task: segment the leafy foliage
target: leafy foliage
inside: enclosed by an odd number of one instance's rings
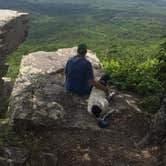
[[[162,83],[165,89],[166,89],[166,41],[162,44],[161,45],[160,49],[157,59],[158,57],[159,62],[158,67],[158,77],[159,79]]]
[[[156,79],[156,75],[157,69],[156,67],[158,63],[157,59],[151,59],[144,62],[140,63],[139,63],[131,61],[117,61],[113,60],[109,61],[103,63],[106,70],[106,71],[110,73],[112,79],[112,83],[118,86],[122,89],[133,91],[134,91],[140,94],[145,94],[154,93],[158,92],[161,88],[160,82]]]

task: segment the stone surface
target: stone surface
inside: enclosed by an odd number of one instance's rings
[[[0,10],[0,92],[0,96],[3,95],[3,86],[4,88],[3,81],[1,78],[6,74],[8,67],[9,66],[5,64],[5,62],[7,55],[16,49],[20,43],[22,43],[25,39],[27,35],[28,25],[27,26],[28,20],[28,14],[26,13],[20,13],[16,11],[8,10]]]
[[[23,57],[21,64],[20,73],[17,79],[12,93],[10,106],[10,110],[12,113],[12,118],[16,127],[22,130],[26,129],[28,127],[41,126],[50,127],[67,128],[74,127],[83,129],[88,128],[98,129],[96,122],[94,118],[88,115],[87,110],[87,96],[83,97],[66,93],[65,88],[65,78],[63,74],[55,74],[55,71],[61,68],[65,67],[68,58],[76,54],[76,48],[60,49],[55,52],[35,52]],[[89,51],[87,57],[92,63],[94,70],[95,76],[99,76],[103,73],[99,60],[93,52]]]
[[[118,91],[115,96],[111,99],[111,108],[117,110],[108,120],[110,125],[106,128],[101,129],[98,127],[96,119],[87,112],[87,102],[88,96],[79,96],[66,93],[65,88],[65,78],[63,74],[55,74],[58,69],[64,67],[68,58],[71,56],[76,54],[76,48],[69,48],[67,49],[61,49],[55,52],[35,52],[23,57],[20,69],[20,73],[17,78],[14,87],[11,97],[9,112],[11,112],[15,129],[21,133],[27,129],[36,129],[29,132],[25,132],[27,136],[30,135],[30,150],[31,154],[26,164],[31,166],[46,165],[61,165],[65,166],[74,165],[84,166],[93,165],[99,166],[104,165],[119,165],[117,166],[129,165],[137,161],[139,163],[135,165],[150,166],[154,164],[148,164],[149,163],[155,163],[150,159],[144,163],[140,160],[144,160],[138,156],[133,143],[135,142],[145,135],[146,119],[144,115],[140,113],[140,109],[136,106],[138,102],[132,94],[126,94]],[[91,60],[93,57],[93,65],[96,75],[100,76],[102,69],[99,61],[91,51],[88,54]]]
[[[6,128],[7,128],[8,125],[10,121],[11,120],[7,118],[5,119],[0,119],[0,133],[4,133]],[[1,156],[1,152],[0,154]]]
[[[13,147],[8,147],[4,148],[4,157],[7,159],[8,163],[13,164],[24,164],[27,160],[29,157],[29,151],[27,151],[27,150],[23,148]]]
[[[4,87],[3,88],[3,96],[10,96],[12,89],[13,85],[10,77],[4,77],[2,78]]]
[[[24,148],[14,147],[5,147],[2,149],[0,149],[0,165],[3,166],[17,166],[15,165],[23,166],[26,162],[30,156],[30,155],[29,151]]]
[[[43,166],[56,166],[58,161],[58,160],[57,156],[53,153],[48,153],[42,152],[44,153],[40,153],[40,164]]]
[[[10,166],[10,164],[6,161],[8,160],[3,157],[0,157],[0,166]]]
[[[17,78],[15,83],[11,97],[11,103],[10,101],[9,111],[12,115],[12,119],[16,130],[25,130],[29,128],[37,127],[41,126],[51,128],[75,128],[99,130],[96,119],[88,114],[87,109],[87,100],[89,96],[80,96],[67,93],[65,89],[65,78],[64,74],[55,74],[58,69],[65,67],[68,58],[76,54],[76,48],[59,49],[55,52],[35,52],[23,57],[20,68],[20,73]],[[117,112],[121,112],[125,110],[133,110],[137,112],[138,108],[136,105],[136,101],[134,97],[126,94],[117,94],[111,104],[111,109],[117,110]],[[89,51],[87,57],[92,63],[94,71],[96,77],[100,77],[103,72],[102,67],[99,60],[93,52]]]
[[[166,140],[166,92],[163,96],[160,108],[157,112],[158,113],[154,114],[153,118],[152,118],[148,133],[147,134],[138,144],[140,146],[145,146],[151,144],[158,144],[163,145],[163,144]]]

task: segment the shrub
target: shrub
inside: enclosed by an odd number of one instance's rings
[[[158,61],[157,59],[149,59],[147,60],[139,64],[139,63],[131,61],[115,61],[117,60],[105,61],[104,60],[103,65],[107,73],[108,72],[111,76],[111,83],[117,86],[122,89],[136,92],[140,94],[145,94],[154,93],[158,92],[162,90],[161,82],[156,78]]]

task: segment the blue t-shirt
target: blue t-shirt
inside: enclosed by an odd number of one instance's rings
[[[91,63],[83,56],[75,56],[71,58],[67,62],[65,70],[66,76],[66,87],[67,91],[70,91],[79,94],[89,94],[91,89],[91,86],[89,84],[89,80],[95,79],[94,78],[93,71]]]

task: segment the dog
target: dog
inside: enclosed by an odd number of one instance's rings
[[[114,111],[112,110],[111,110],[109,106],[109,102],[115,94],[115,92],[111,92],[108,96],[103,90],[95,88],[96,87],[93,87],[89,98],[88,101],[88,107],[87,109],[90,114],[94,116],[97,120],[102,121],[100,120],[104,120]],[[106,74],[101,77],[99,81],[102,85],[107,86],[110,79],[110,76]]]

